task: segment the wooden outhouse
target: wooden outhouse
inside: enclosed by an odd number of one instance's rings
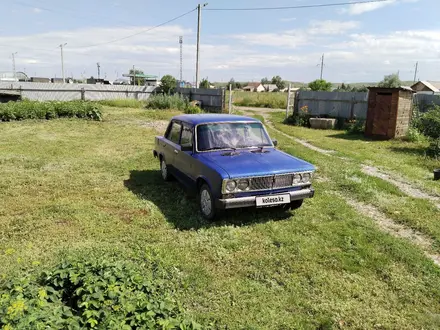
[[[368,106],[365,134],[365,136],[386,139],[390,139],[405,136],[407,133],[410,125],[412,114],[412,108],[413,90],[406,88],[389,88],[369,87]]]

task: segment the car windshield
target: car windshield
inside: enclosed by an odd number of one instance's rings
[[[221,150],[228,149],[238,149],[260,147],[270,147],[272,144],[261,123],[256,122],[242,123],[222,123],[206,124],[198,126],[197,133],[197,145],[199,151]]]

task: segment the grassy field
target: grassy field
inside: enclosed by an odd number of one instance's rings
[[[63,119],[48,121],[27,121],[1,124],[0,147],[0,270],[2,278],[13,277],[27,269],[44,267],[58,262],[62,256],[75,254],[116,256],[122,260],[134,260],[162,270],[172,290],[188,315],[200,323],[220,329],[374,329],[437,329],[440,325],[440,269],[417,248],[405,240],[395,238],[382,232],[371,219],[364,216],[348,205],[341,195],[348,194],[366,202],[377,203],[379,197],[385,198],[390,215],[401,203],[401,212],[419,212],[421,225],[436,228],[436,215],[429,204],[406,197],[392,185],[361,173],[358,164],[369,155],[353,156],[350,162],[331,158],[308,149],[273,131],[272,136],[278,139],[280,148],[314,163],[319,169],[315,187],[318,195],[294,213],[274,209],[262,210],[239,210],[227,213],[224,219],[215,223],[208,223],[199,216],[195,199],[185,193],[176,182],[163,183],[152,150],[155,135],[163,133],[166,120],[177,112],[121,108],[104,108],[104,122],[97,122]],[[390,149],[383,154],[389,163],[399,157],[408,157],[408,161],[423,161],[417,156]],[[291,127],[277,124],[280,129],[294,135]],[[321,136],[338,144],[348,140]]]
[[[249,92],[239,91],[233,91],[233,104],[237,106],[254,107],[261,107],[279,109],[283,109],[287,107],[287,93],[276,92],[264,93]],[[227,100],[229,100],[229,96],[227,93]]]

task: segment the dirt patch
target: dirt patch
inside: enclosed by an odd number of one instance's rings
[[[402,178],[398,179],[389,174],[381,171],[377,168],[372,166],[362,165],[362,170],[365,174],[376,177],[380,178],[394,185],[399,188],[402,192],[411,197],[421,199],[425,199],[434,202],[436,206],[440,209],[440,198],[436,196],[431,195],[412,186],[407,182],[403,182]]]
[[[440,266],[440,255],[434,254],[432,252],[433,241],[429,238],[418,232],[395,222],[389,218],[375,207],[371,205],[355,201],[345,196],[342,196],[346,201],[350,205],[360,213],[374,220],[382,231],[386,232],[396,237],[406,239],[410,241],[415,245],[422,249],[426,256],[430,258],[436,265]]]

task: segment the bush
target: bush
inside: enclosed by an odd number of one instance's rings
[[[417,128],[411,127],[410,127],[405,137],[404,136],[404,140],[410,142],[414,142],[418,143],[421,142],[425,142],[427,139],[427,137],[422,134]]]
[[[440,138],[438,139],[436,139],[432,140],[429,146],[426,151],[426,154],[431,157],[440,159]]]
[[[146,108],[153,109],[162,109],[179,110],[184,112],[188,114],[197,114],[202,112],[201,108],[188,101],[188,99],[177,95],[154,95],[149,97],[146,103]]]
[[[307,105],[305,105],[299,109],[298,113],[294,113],[287,118],[285,119],[284,123],[289,124],[296,126],[306,127],[310,128],[310,118],[312,118],[315,116],[309,115],[309,109]]]
[[[436,139],[440,138],[440,106],[435,105],[431,107],[429,111],[420,115],[419,118],[414,119],[414,126],[422,133],[426,136],[431,138]]]
[[[32,101],[25,100],[25,101],[2,103],[0,103],[0,121],[22,120],[29,119],[51,119],[64,117],[77,118],[84,118],[98,121],[102,120],[101,107],[99,104],[87,101],[50,101],[46,102]]]
[[[0,292],[0,329],[88,329],[92,328],[105,329],[157,329],[196,329],[201,328],[197,324],[186,319],[182,316],[182,312],[176,301],[167,294],[159,282],[146,279],[142,272],[134,264],[102,259],[92,262],[79,259],[64,261],[53,269],[38,275],[29,274],[19,279],[15,278],[1,283]]]
[[[346,130],[348,134],[364,134],[365,130],[365,120],[357,119],[356,119],[348,122],[348,123],[346,126]]]
[[[97,102],[100,104],[106,106],[114,107],[127,108],[142,108],[145,104],[145,102],[140,100],[132,99],[115,99],[111,100],[102,100]]]
[[[189,105],[189,101],[185,98],[178,95],[162,95],[153,95],[148,98],[146,102],[146,108],[155,109],[172,109],[184,111]]]

